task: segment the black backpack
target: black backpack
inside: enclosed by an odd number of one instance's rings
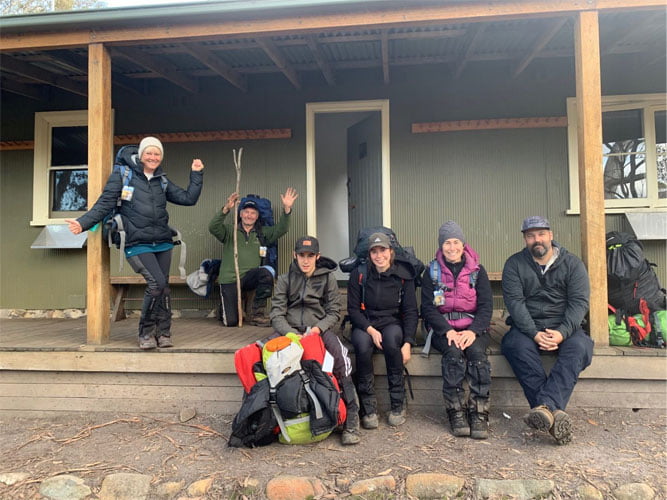
[[[666,291],[661,286],[654,269],[656,265],[650,262],[644,257],[642,244],[633,236],[627,233],[613,231],[606,234],[607,259],[608,301],[613,308],[622,310],[626,314],[631,315],[640,314],[640,299],[645,300],[651,312],[666,309]]]

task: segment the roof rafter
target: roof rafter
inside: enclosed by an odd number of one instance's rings
[[[112,55],[120,55],[140,65],[148,68],[160,75],[165,79],[190,92],[196,94],[199,88],[197,80],[190,77],[180,72],[177,67],[162,58],[158,58],[147,54],[140,50],[134,50],[127,47],[110,47]]]
[[[529,53],[527,53],[517,65],[513,71],[512,78],[515,78],[525,70],[525,69],[532,61],[544,48],[562,28],[569,20],[566,18],[553,19],[548,28],[543,33],[541,37],[537,41]]]
[[[183,44],[183,48],[192,56],[239,89],[246,93],[248,89],[247,78],[242,74],[238,72],[217,56],[212,50],[205,46],[198,44]]]
[[[475,48],[476,44],[478,43],[482,33],[484,32],[486,25],[479,23],[471,25],[468,38],[465,43],[463,56],[460,58],[454,71],[454,77],[459,78],[463,72],[468,61]]]
[[[46,95],[38,85],[32,85],[10,80],[4,77],[0,77],[0,90],[9,92],[33,99],[39,101],[46,101]]]
[[[335,86],[335,81],[333,71],[328,63],[324,54],[318,43],[317,39],[311,35],[306,35],[304,38],[319,67],[322,72],[325,79],[330,86]]]
[[[56,87],[69,92],[83,96],[87,96],[87,85],[73,80],[67,77],[57,75],[29,63],[24,62],[12,57],[2,55],[0,58],[0,68],[4,71],[20,75],[28,79]]]
[[[381,45],[381,54],[383,74],[383,78],[384,84],[390,84],[389,69],[389,44],[387,35],[386,31],[383,30],[380,37]]]
[[[260,47],[264,50],[269,57],[280,70],[285,75],[295,88],[301,90],[301,84],[297,72],[287,60],[285,56],[270,38],[256,38],[256,41]]]

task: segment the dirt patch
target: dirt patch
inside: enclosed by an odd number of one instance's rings
[[[116,472],[135,472],[151,475],[154,483],[184,480],[186,486],[196,480],[213,476],[215,480],[208,498],[242,498],[246,478],[259,479],[261,489],[245,498],[261,498],[267,481],[280,473],[321,478],[332,499],[345,496],[345,483],[388,473],[397,478],[398,488],[394,498],[406,498],[401,494],[407,474],[421,472],[443,472],[467,478],[516,479],[553,479],[557,484],[556,497],[573,498],[576,487],[586,483],[594,485],[607,497],[614,488],[629,482],[645,482],[658,492],[658,498],[665,498],[665,472],[667,464],[667,432],[664,410],[596,409],[574,409],[570,412],[575,422],[575,441],[568,446],[555,446],[550,436],[528,430],[521,421],[522,411],[515,409],[493,409],[491,417],[491,438],[483,441],[451,437],[442,414],[411,410],[407,424],[394,429],[383,423],[377,431],[363,431],[362,444],[343,448],[335,435],[320,443],[304,446],[273,445],[255,449],[235,449],[226,447],[232,416],[199,416],[183,424],[174,416],[72,414],[43,418],[0,417],[0,472],[27,472],[31,476],[21,483],[11,486],[0,484],[0,498],[38,498],[39,481],[56,474],[70,473],[81,477],[97,493],[105,475]],[[471,481],[467,481],[467,497],[471,496]]]

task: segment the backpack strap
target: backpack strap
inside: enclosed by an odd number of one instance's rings
[[[368,267],[366,261],[363,261],[358,267],[358,271],[359,275],[358,280],[361,290],[361,301],[360,305],[361,311],[366,311],[365,300],[365,287],[367,279],[367,273]]]
[[[179,230],[171,226],[169,226],[172,233],[172,240],[175,245],[179,245],[180,247],[179,254],[180,252],[178,267],[181,279],[185,279],[186,275],[185,266],[187,251],[187,247],[185,242],[183,241],[182,236]]]

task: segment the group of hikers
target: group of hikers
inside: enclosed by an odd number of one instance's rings
[[[421,277],[411,265],[397,256],[395,246],[388,234],[379,231],[368,236],[366,264],[351,270],[347,291],[347,305],[355,363],[354,371],[348,351],[336,332],[345,310],[334,273],[338,264],[322,255],[317,238],[305,235],[297,240],[288,272],[275,278],[273,270],[261,264],[267,248],[287,232],[297,192],[289,187],[281,197],[282,213],[274,227],[260,227],[258,205],[250,199],[240,203],[239,193],[230,194],[221,210],[210,221],[209,230],[223,245],[219,277],[222,319],[224,326],[238,325],[237,289],[234,253],[234,225],[226,220],[231,211],[237,218],[237,260],[242,292],[254,291],[250,320],[254,325],[271,326],[276,337],[291,332],[300,336],[319,335],[334,360],[332,369],[348,411],[340,441],[346,446],[361,442],[360,427],[371,430],[380,427],[374,379],[373,354],[379,350],[385,359],[390,405],[386,423],[398,427],[406,421],[405,365],[410,359],[420,315],[430,334],[431,343],[441,354],[444,404],[453,435],[478,439],[488,438],[491,369],[487,354],[493,303],[490,281],[477,253],[467,242],[462,228],[451,219],[439,226],[437,251]],[[531,409],[523,419],[531,428],[550,433],[558,444],[566,444],[572,439],[572,423],[565,409],[580,373],[592,362],[593,342],[582,326],[589,302],[590,287],[587,272],[581,260],[554,241],[550,222],[540,215],[526,218],[520,227],[525,247],[507,259],[502,274],[502,288],[510,329],[503,337],[501,348],[522,387]],[[118,209],[125,223],[126,237],[125,255],[133,270],[144,277],[147,283],[139,324],[139,348],[172,347],[169,278],[173,242],[165,204],[195,205],[202,189],[204,164],[198,158],[192,161],[189,186],[185,190],[167,180],[160,166],[165,152],[158,138],[145,137],[128,163],[134,174],[126,186],[120,173],[113,171],[98,201],[80,218],[66,220],[75,235],[96,225],[122,200]],[[546,353],[557,354],[555,364],[547,375],[539,355]],[[421,279],[421,307],[418,306],[416,281]],[[271,297],[271,309],[267,319],[266,304]],[[466,398],[464,380],[470,389]]]

